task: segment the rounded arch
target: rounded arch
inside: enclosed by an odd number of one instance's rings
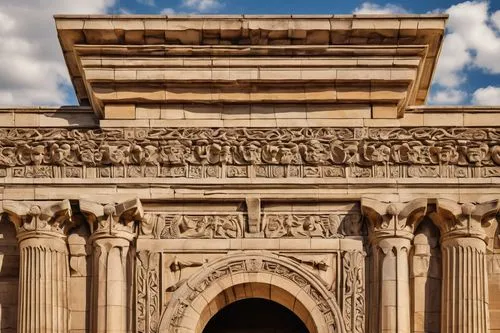
[[[241,252],[222,257],[203,267],[193,275],[173,294],[169,305],[163,314],[160,324],[160,332],[193,333],[201,333],[208,322],[220,309],[238,300],[248,298],[265,298],[276,302],[292,310],[306,325],[311,333],[335,332],[342,333],[346,331],[342,318],[342,313],[332,294],[317,276],[305,270],[296,263],[290,260],[268,252]]]

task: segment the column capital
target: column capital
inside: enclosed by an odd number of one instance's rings
[[[80,210],[85,216],[89,225],[91,233],[91,240],[93,241],[97,239],[108,238],[124,239],[130,242],[135,236],[136,232],[135,227],[135,223],[141,221],[144,215],[142,205],[139,198],[134,199],[115,204],[110,204],[102,205],[102,204],[86,200],[79,200]]]
[[[372,242],[377,242],[385,238],[401,238],[412,239],[414,227],[418,221],[424,217],[427,211],[427,199],[423,198],[415,199],[406,203],[388,203],[379,201],[374,199],[361,198],[361,211],[368,221],[369,229],[369,237]]]
[[[6,213],[15,226],[19,242],[27,238],[36,237],[40,238],[47,237],[65,238],[69,229],[72,225],[72,210],[69,200],[65,200],[53,202],[12,201],[10,200],[4,200],[0,210]]]
[[[453,239],[467,237],[478,238],[484,241],[486,240],[486,234],[482,225],[486,222],[487,218],[493,216],[499,212],[500,208],[500,199],[478,204],[472,203],[460,203],[447,199],[436,199],[436,212],[430,215],[432,219],[440,229],[441,235],[443,242]]]

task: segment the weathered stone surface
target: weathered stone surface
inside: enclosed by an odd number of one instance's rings
[[[444,17],[435,15],[413,16],[289,16],[238,15],[210,17],[172,16],[58,16],[56,22],[61,43],[80,101],[90,100],[92,107],[32,108],[0,109],[0,331],[10,332],[201,333],[218,312],[248,298],[269,300],[290,310],[310,333],[419,332],[498,332],[500,257],[499,223],[500,197],[500,108],[416,106],[425,100],[444,28]]]

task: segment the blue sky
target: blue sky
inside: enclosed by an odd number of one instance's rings
[[[445,41],[428,104],[467,104],[500,105],[500,0],[480,1],[447,1],[443,0],[425,1],[405,0],[395,1],[297,0],[71,0],[1,0],[0,5],[0,88],[0,105],[56,105],[77,103],[62,58],[56,36],[52,15],[56,13],[81,14],[225,14],[325,14],[378,13],[417,13],[442,12],[450,15]]]

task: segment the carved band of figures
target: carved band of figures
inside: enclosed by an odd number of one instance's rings
[[[209,215],[153,213],[146,213],[141,228],[142,234],[162,239],[183,238],[243,238],[246,233],[252,233],[248,225],[247,214],[217,214]],[[357,236],[361,235],[362,222],[361,215],[356,213],[330,214],[307,213],[299,214],[272,213],[262,215],[262,227],[263,233],[260,237],[271,238],[342,238],[346,236]]]
[[[55,178],[163,177],[168,178],[184,177],[189,178],[250,178],[367,177],[401,178],[410,177],[440,177],[459,178],[500,177],[500,129],[496,128],[287,128],[272,129],[226,128],[211,129],[203,128],[74,129],[5,129],[0,129],[0,177]]]

